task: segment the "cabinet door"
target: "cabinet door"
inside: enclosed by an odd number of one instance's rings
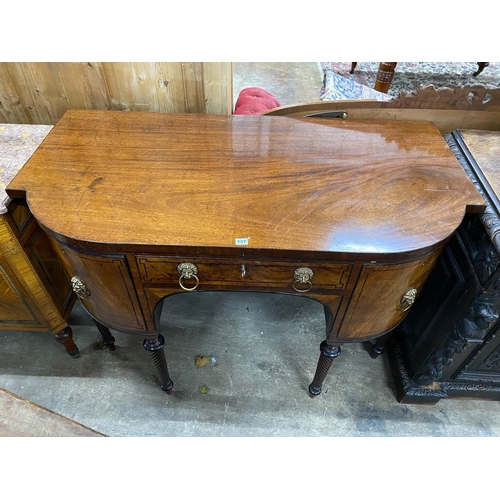
[[[86,287],[88,294],[81,294],[80,300],[87,311],[96,319],[107,326],[125,332],[144,332],[146,328],[144,319],[130,273],[126,259],[123,254],[99,255],[82,252],[60,244],[53,240],[53,244],[60,259],[71,277],[78,277]]]
[[[415,289],[418,294],[435,263],[440,252],[437,251],[431,255],[413,262],[391,265],[365,264],[362,270],[338,335],[338,340],[347,340],[358,341],[375,337],[391,330],[408,314],[401,305],[401,299],[408,289]]]

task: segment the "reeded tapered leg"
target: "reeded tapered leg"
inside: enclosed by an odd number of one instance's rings
[[[143,343],[144,348],[151,353],[151,354],[161,382],[161,389],[169,393],[173,390],[173,383],[169,375],[164,349],[164,337],[160,334],[154,339],[145,339]]]
[[[73,340],[73,333],[71,328],[68,326],[61,331],[57,333],[53,334],[54,337],[57,342],[64,346],[69,355],[73,358],[79,358],[80,354],[79,350]]]
[[[321,354],[318,363],[315,375],[313,380],[309,387],[309,392],[313,397],[321,394],[322,384],[332,364],[334,358],[338,357],[341,353],[341,349],[340,345],[328,345],[326,341],[323,341],[320,345]]]
[[[115,349],[115,339],[108,328],[96,320],[94,318],[94,323],[95,323],[102,337],[104,346],[110,350],[110,351],[114,351]]]

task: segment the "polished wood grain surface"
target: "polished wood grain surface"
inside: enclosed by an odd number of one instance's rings
[[[428,122],[346,121],[268,117],[94,111],[68,111],[7,189],[11,196],[21,196],[26,192],[29,205],[34,215],[43,226],[75,243],[83,241],[112,244],[234,248],[236,238],[248,238],[248,248],[360,254],[410,252],[434,246],[452,234],[466,212],[481,212],[485,206],[435,126]]]
[[[500,198],[500,132],[494,131],[472,130],[460,130],[459,132],[463,139],[464,143],[487,180],[497,197]]]

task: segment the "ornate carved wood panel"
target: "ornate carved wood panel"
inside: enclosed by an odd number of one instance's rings
[[[500,308],[500,223],[499,212],[500,204],[494,186],[498,186],[498,148],[499,133],[469,130],[464,133],[457,131],[445,137],[464,169],[485,199],[488,206],[483,214],[466,216],[456,234],[444,252],[437,270],[450,270],[449,274],[432,275],[422,293],[423,302],[412,309],[400,328],[402,333],[394,338],[389,349],[391,364],[396,385],[398,400],[405,403],[422,403],[437,402],[440,398],[453,397],[473,397],[487,399],[500,399]],[[424,306],[425,323],[420,317]],[[447,281],[447,286],[442,286],[443,279]]]

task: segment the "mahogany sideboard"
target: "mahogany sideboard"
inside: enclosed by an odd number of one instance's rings
[[[53,127],[45,125],[0,124],[0,330],[50,331],[58,342],[62,344],[72,357],[79,357],[79,351],[72,338],[72,330],[66,323],[76,299],[64,269],[56,255],[46,234],[39,226],[27,207],[26,200],[11,200],[5,192],[5,186],[10,182]]]
[[[314,378],[309,387],[310,395],[318,395],[333,359],[341,353],[341,344],[369,340],[390,331],[403,320],[430,273],[443,248],[467,213],[482,213],[485,203],[433,123],[404,121],[295,119],[269,116],[236,116],[73,110],[65,114],[6,190],[13,199],[26,199],[32,213],[51,240],[86,311],[100,323],[114,329],[142,335],[157,368],[163,390],[170,392],[174,386],[168,371],[159,321],[163,300],[171,294],[210,290],[275,292],[300,295],[317,300],[325,306],[326,332]]]

